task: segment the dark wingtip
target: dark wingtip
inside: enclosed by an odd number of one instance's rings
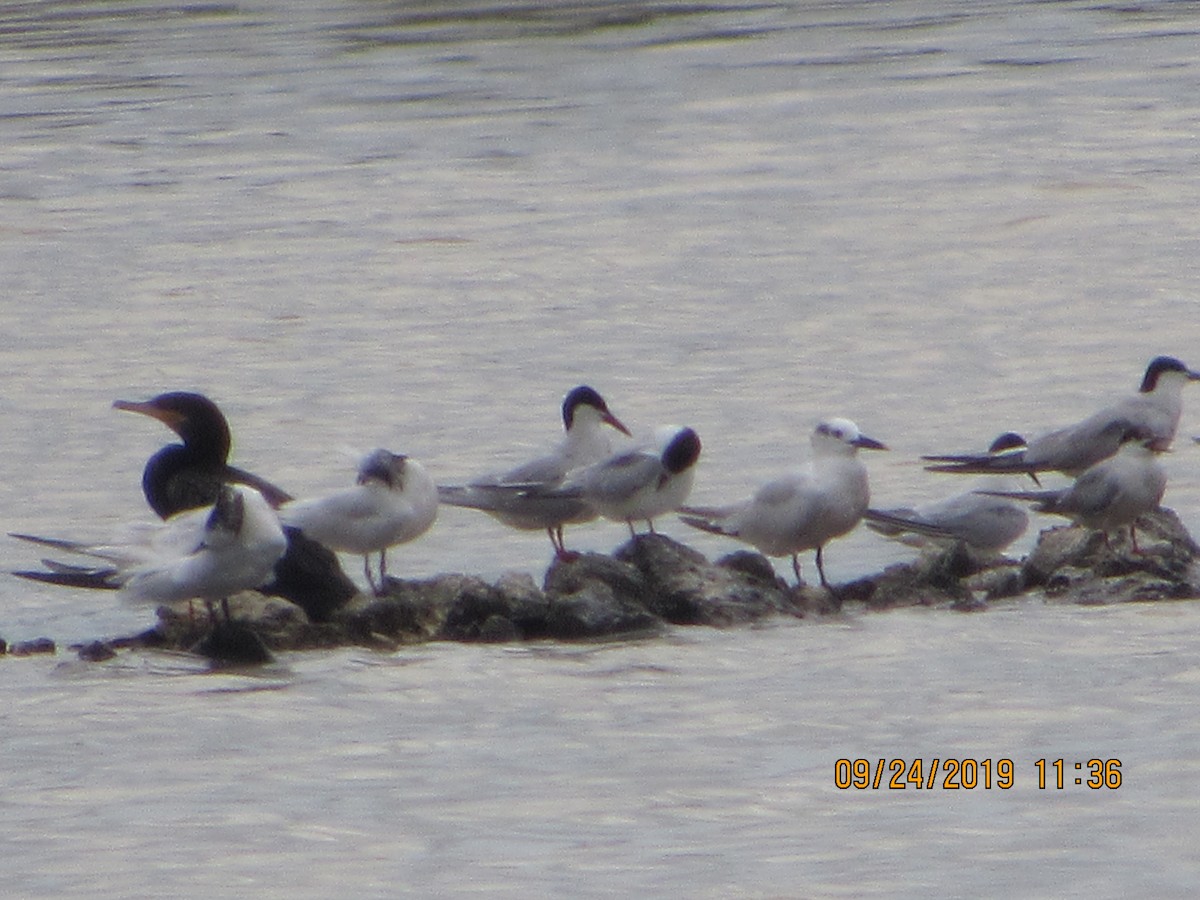
[[[12,571],[11,574],[29,580],[61,586],[91,589],[115,590],[120,587],[113,579],[115,575],[114,570],[96,570],[64,566],[58,571],[21,570]],[[52,561],[46,560],[47,565],[51,565]]]

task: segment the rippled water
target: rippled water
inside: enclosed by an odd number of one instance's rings
[[[803,457],[815,418],[846,414],[894,450],[870,459],[876,501],[918,500],[949,489],[915,463],[920,452],[977,447],[1002,427],[1036,431],[1087,413],[1105,396],[1132,390],[1151,356],[1171,352],[1199,366],[1197,192],[1200,4],[1186,3],[278,3],[49,3],[0,5],[5,90],[0,98],[0,372],[0,497],[7,530],[98,535],[144,512],[140,468],[166,432],[110,409],[111,400],[188,387],[212,394],[234,424],[236,461],[304,495],[348,481],[343,446],[409,451],[446,482],[515,462],[556,437],[562,393],[588,381],[637,429],[673,420],[695,426],[706,443],[695,498],[725,500]],[[385,657],[357,652],[295,656],[263,676],[201,676],[190,659],[129,656],[99,667],[52,659],[4,661],[3,841],[17,849],[4,883],[25,895],[156,894],[171,884],[205,895],[418,894],[797,896],[962,893],[1188,896],[1200,868],[1187,836],[1196,826],[1196,612],[1187,604],[1096,610],[1022,605],[976,617],[916,612],[726,632],[678,631],[665,641],[578,647],[424,647]],[[428,537],[395,553],[394,568],[411,573],[541,571],[550,556],[544,536],[509,533],[469,511],[446,510]],[[1019,778],[1012,791],[844,792],[832,786],[836,758],[1010,756]],[[80,639],[144,627],[146,612],[10,580],[0,584],[2,636]],[[1189,396],[1166,502],[1200,530],[1200,397]],[[1035,759],[1121,758],[1126,781],[1116,791],[1036,790]],[[835,581],[877,570],[908,552],[858,532],[830,548],[826,562]],[[569,534],[579,548],[611,549],[623,528],[596,524]],[[3,541],[4,568],[31,565],[29,549]],[[713,556],[727,544],[663,526]]]

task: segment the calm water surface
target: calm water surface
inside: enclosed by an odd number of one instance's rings
[[[111,411],[111,400],[191,387],[213,395],[232,419],[236,460],[301,494],[329,491],[352,476],[343,449],[386,446],[418,456],[444,482],[515,463],[557,437],[561,396],[576,383],[593,383],[634,429],[687,422],[706,442],[694,498],[723,501],[802,459],[816,418],[844,414],[894,450],[869,459],[876,502],[920,500],[957,487],[920,470],[920,452],[977,447],[1003,428],[1037,431],[1085,414],[1106,396],[1134,389],[1149,358],[1168,352],[1199,366],[1200,5],[988,2],[564,3],[87,3],[0,4],[4,91],[0,101],[0,503],[6,529],[97,537],[146,512],[138,486],[143,461],[167,436],[159,426]],[[91,893],[298,896],[415,894],[801,896],[955,893],[1190,896],[1200,875],[1196,831],[1199,614],[1190,604],[1063,610],[1029,602],[977,616],[911,612],[597,646],[424,647],[389,656],[352,652],[290,656],[264,675],[205,676],[189,658],[126,656],[100,667],[53,659],[3,661],[0,837],[8,848],[5,886],[29,897]],[[543,571],[549,542],[452,508],[426,538],[393,554],[405,573]],[[1011,757],[1018,782],[1011,791],[843,792],[833,786],[834,760],[843,757]],[[143,628],[147,612],[10,580],[0,583],[0,635],[75,640]],[[1200,396],[1189,396],[1166,502],[1200,531]],[[1117,791],[1037,790],[1035,759],[1120,758],[1125,781]],[[909,552],[858,532],[827,553],[835,581],[875,571]],[[600,524],[568,532],[575,547],[609,550],[624,529]],[[714,556],[729,545],[664,522],[662,528]],[[4,569],[35,563],[27,547],[1,541]]]

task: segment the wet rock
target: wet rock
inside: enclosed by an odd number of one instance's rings
[[[399,588],[399,584],[389,578],[386,594],[377,597],[360,594],[334,615],[332,624],[345,634],[347,642],[382,649],[392,648],[403,644],[431,639],[437,628],[432,604]]]
[[[739,550],[728,554],[717,560],[716,565],[733,571],[742,573],[756,583],[786,587],[786,583],[778,576],[774,567],[769,559],[761,553],[748,550]]]
[[[5,655],[8,650],[8,645],[6,641],[2,638],[0,638],[0,655]]]
[[[981,597],[988,601],[1016,597],[1021,593],[1023,586],[1020,562],[1009,559],[1000,559],[992,566],[971,575],[963,579],[963,584],[976,598]]]
[[[442,640],[496,642],[505,634],[511,634],[515,640],[525,635],[537,635],[544,626],[547,603],[530,578],[528,583],[521,582],[515,591],[505,590],[498,585],[491,585],[478,578],[464,579],[448,607],[441,626],[435,637]]]
[[[920,567],[914,564],[895,564],[885,569],[883,573],[854,582],[846,588],[845,598],[859,600],[869,609],[878,610],[915,606],[950,606],[971,599],[971,592],[959,582],[930,581]]]
[[[359,597],[334,617],[334,624],[342,627],[355,642],[369,645],[410,643],[428,640],[485,641],[516,640],[538,636],[545,631],[547,600],[528,575],[505,575],[494,586],[475,576],[448,574],[421,580],[388,579],[385,595],[378,597]]]
[[[700,553],[664,535],[646,534],[636,537],[618,549],[613,556],[619,561],[629,563],[637,569],[646,587],[643,603],[651,613],[673,624],[723,626],[746,623],[781,614],[795,614],[797,610],[784,583],[776,577],[773,567],[763,557],[761,564],[746,559],[757,554],[741,554],[730,564],[712,564]]]
[[[648,585],[636,566],[608,555],[596,553],[577,554],[568,560],[556,559],[547,570],[542,588],[548,596],[565,597],[578,592],[589,584],[600,583],[610,587],[614,595],[643,608],[651,602]]]
[[[1106,541],[1103,534],[1076,526],[1064,526],[1043,531],[1034,549],[1022,565],[1021,576],[1023,590],[1040,589],[1048,599],[1079,604],[1100,604],[1193,598],[1200,597],[1200,573],[1196,564],[1200,550],[1174,513],[1168,510],[1160,510],[1139,519],[1137,523],[1138,547],[1136,551],[1126,531],[1113,535]]]
[[[1139,553],[1123,534],[1106,543],[1101,534],[1074,527],[1048,529],[1024,563],[975,553],[964,546],[927,548],[913,561],[829,590],[818,586],[788,587],[765,556],[742,550],[712,563],[699,553],[663,535],[641,535],[610,555],[591,553],[551,564],[540,587],[528,574],[506,574],[493,584],[472,575],[448,574],[420,580],[387,579],[383,597],[357,595],[326,622],[313,623],[302,609],[286,600],[249,591],[229,599],[231,620],[224,630],[199,602],[161,608],[157,626],[141,634],[94,645],[97,656],[126,647],[190,648],[221,661],[255,662],[275,651],[358,645],[391,650],[406,644],[434,640],[501,642],[546,638],[562,640],[595,639],[658,631],[667,623],[723,627],[758,621],[768,617],[835,614],[848,602],[879,610],[919,604],[969,612],[986,609],[990,601],[1035,593],[1056,602],[1101,603],[1200,598],[1200,550],[1174,514],[1164,509],[1138,521]],[[18,644],[11,653],[56,652],[52,640]]]
[[[975,594],[971,594],[961,599],[953,602],[948,606],[953,611],[969,613],[986,611],[989,607],[987,600],[983,597]]]
[[[55,642],[48,638],[39,638],[16,643],[8,647],[9,655],[20,657],[46,654],[53,655],[58,651]]]
[[[231,620],[244,624],[256,634],[264,645],[278,649],[306,649],[329,645],[321,637],[322,626],[314,625],[299,606],[281,597],[264,595],[256,591],[245,591],[231,597],[212,617],[202,603],[182,603],[158,607],[158,623],[151,633],[142,636],[146,646],[191,650],[199,646],[224,619],[226,607]]]
[[[204,657],[219,666],[250,666],[263,665],[274,661],[274,657],[266,645],[262,637],[251,624],[236,619],[222,620],[217,621],[208,633],[191,648],[191,652]]]
[[[465,594],[470,605],[472,595],[486,592],[489,586],[479,578],[463,575],[442,575],[428,579],[416,580],[386,579],[384,595],[376,597],[360,595],[334,616],[334,623],[343,629],[353,641],[369,645],[404,644],[434,639],[440,632],[452,606],[460,595]]]
[[[602,554],[589,553],[567,560],[556,560],[547,571],[543,586],[549,602],[546,637],[569,640],[623,635],[661,627],[661,620],[647,608],[652,602],[649,586],[639,570],[633,565]]]
[[[925,547],[913,562],[890,566],[883,573],[863,579],[850,585],[846,595],[857,598],[869,608],[878,610],[915,605],[945,607],[961,611],[977,611],[986,608],[986,600],[1015,595],[1022,587],[1017,563],[994,554],[981,553],[961,542],[949,546],[932,544]]]
[[[116,648],[109,642],[97,640],[86,644],[77,648],[78,659],[88,662],[103,662],[114,658],[117,654]]]

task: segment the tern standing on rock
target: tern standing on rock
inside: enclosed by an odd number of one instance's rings
[[[651,437],[588,467],[576,471],[558,488],[549,491],[531,490],[533,497],[574,499],[581,501],[596,513],[610,520],[627,523],[632,537],[637,535],[633,522],[646,522],[650,532],[654,533],[653,519],[681,508],[691,490],[702,445],[697,433],[689,427],[670,425],[658,428]]]
[[[576,480],[583,499],[607,519],[627,522],[632,536],[636,535],[633,522],[645,521],[650,532],[654,532],[653,520],[661,515],[678,510],[686,500],[694,483],[695,469],[701,450],[700,440],[696,432],[688,427],[670,425],[657,428],[651,442],[641,448],[618,454],[581,472]]]
[[[987,495],[1033,502],[1037,511],[1066,517],[1083,526],[1103,532],[1107,544],[1110,532],[1128,524],[1134,552],[1139,552],[1134,525],[1137,518],[1158,508],[1166,488],[1167,476],[1157,457],[1160,451],[1154,438],[1137,429],[1127,429],[1121,436],[1117,454],[1090,467],[1070,487],[1059,490],[1019,492],[988,491]]]
[[[578,386],[567,394],[561,406],[565,437],[554,451],[501,474],[482,477],[462,486],[438,486],[440,501],[447,505],[479,509],[511,527],[524,530],[546,530],[559,558],[569,556],[563,541],[563,526],[591,521],[597,517],[597,512],[577,497],[552,496],[550,492],[561,486],[570,472],[604,459],[612,453],[611,435],[606,426],[628,436],[631,432],[611,412],[600,394],[589,386]]]
[[[823,547],[827,542],[852,530],[862,518],[869,504],[869,487],[866,467],[858,457],[858,449],[887,450],[883,444],[862,434],[853,421],[835,417],[818,424],[812,435],[813,458],[807,470],[785,475],[766,483],[751,497],[739,503],[723,507],[684,507],[682,519],[688,525],[708,532],[725,535],[752,545],[770,557],[790,556],[798,584],[802,581],[798,553],[814,549],[821,586],[830,587],[823,568]]]
[[[372,592],[377,595],[382,591],[387,573],[386,554],[388,548],[411,541],[425,533],[436,519],[438,508],[438,488],[417,460],[377,448],[360,462],[356,485],[323,497],[289,502],[278,513],[285,524],[298,528],[311,538],[332,549],[362,555],[364,559],[364,573]],[[379,556],[379,582],[375,582],[370,565],[370,555],[377,552]]]

